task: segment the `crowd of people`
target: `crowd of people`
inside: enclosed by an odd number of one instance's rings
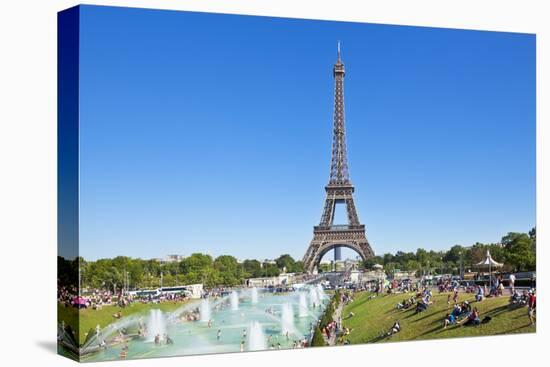
[[[527,307],[527,312],[532,325],[536,323],[536,292],[534,288],[520,290],[515,287],[515,276],[511,275],[508,279],[508,287],[504,286],[504,282],[501,275],[494,277],[490,286],[460,283],[457,279],[446,279],[439,282],[433,287],[427,284],[421,284],[417,288],[415,283],[409,281],[401,283],[394,281],[387,284],[385,293],[390,294],[409,293],[408,297],[398,301],[394,307],[398,310],[406,310],[413,309],[415,313],[425,312],[434,302],[432,288],[436,288],[441,293],[447,293],[447,305],[453,309],[446,313],[443,322],[443,328],[445,329],[452,325],[473,326],[488,323],[492,320],[491,314],[481,317],[479,309],[471,305],[470,301],[466,300],[460,301],[459,292],[463,292],[474,295],[475,302],[480,302],[489,297],[499,297],[505,294],[507,288],[510,293],[510,305],[518,307]],[[398,319],[391,327],[381,334],[386,337],[401,331],[401,325]],[[374,293],[368,297],[369,300],[375,298],[378,293]],[[415,294],[410,294],[412,290]]]

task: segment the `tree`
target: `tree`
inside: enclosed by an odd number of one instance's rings
[[[252,259],[254,260],[250,260],[246,259],[248,260],[244,260],[243,265],[247,277],[254,277],[254,278],[263,276],[262,275],[262,265],[258,260]]]
[[[382,265],[384,262],[383,258],[379,256],[374,256],[364,261],[364,264],[365,268],[370,269],[375,265],[378,264]]]
[[[536,266],[536,255],[532,245],[532,239],[526,233],[515,233],[511,232],[502,238],[502,244],[506,251],[504,254],[506,262],[507,262],[517,271],[522,271],[535,270]]]
[[[280,270],[277,265],[278,264],[273,264],[268,262],[264,262],[262,265],[262,275],[268,277],[278,276],[280,274]]]
[[[304,262],[300,260],[294,263],[294,267],[292,271],[292,272],[297,273],[303,273],[305,271],[304,268]]]
[[[411,259],[412,260],[407,260],[407,261],[404,265],[403,270],[411,271],[415,271],[421,269],[421,265],[418,261]]]
[[[182,265],[185,276],[186,283],[190,284],[197,283],[210,283],[213,279],[214,272],[213,271],[213,261],[211,256],[203,254],[198,253],[194,253],[182,261]]]
[[[461,258],[465,252],[465,250],[462,246],[458,245],[454,245],[447,251],[443,257],[443,261],[446,262],[460,263]]]
[[[284,254],[275,259],[277,266],[280,270],[281,270],[285,269],[287,273],[293,271],[295,260],[288,254]]]
[[[223,255],[216,258],[213,265],[215,270],[217,270],[220,284],[231,286],[241,283],[242,277],[241,267],[238,263],[236,258],[232,256],[228,255]]]
[[[429,258],[428,252],[424,249],[420,248],[418,248],[416,252],[416,259],[421,265],[422,266],[427,266],[427,262]]]
[[[326,345],[320,328],[318,325],[315,329],[311,344],[311,346],[315,347],[318,346],[324,346]]]

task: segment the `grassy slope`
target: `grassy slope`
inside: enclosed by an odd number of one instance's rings
[[[104,306],[101,310],[83,309],[79,311],[75,308],[71,307],[66,307],[62,304],[58,304],[58,309],[59,321],[63,320],[68,325],[74,326],[78,321],[78,313],[80,312],[79,342],[83,343],[86,337],[86,333],[91,329],[95,329],[98,324],[102,328],[118,320],[111,315],[119,311],[122,312],[123,317],[135,314],[144,313],[156,308],[169,312],[181,307],[184,303],[182,302],[165,302],[160,304],[147,304],[135,303],[123,308],[116,306]]]
[[[530,325],[526,307],[512,310],[508,308],[508,297],[490,298],[478,303],[474,301],[474,296],[470,294],[460,294],[459,301],[467,300],[472,303],[472,307],[478,307],[481,320],[486,316],[491,316],[492,320],[487,324],[476,326],[465,326],[455,325],[443,330],[443,320],[447,312],[451,310],[447,304],[447,294],[434,294],[435,303],[426,311],[416,314],[411,310],[396,310],[395,305],[411,296],[403,294],[379,296],[368,301],[369,293],[357,293],[354,301],[346,306],[342,315],[344,320],[343,325],[353,329],[347,339],[353,344],[383,341],[392,341],[430,339],[515,333],[536,332],[536,327]],[[390,338],[379,338],[381,331],[389,329],[396,320],[400,320],[402,331]],[[346,319],[350,311],[354,313],[354,317]]]

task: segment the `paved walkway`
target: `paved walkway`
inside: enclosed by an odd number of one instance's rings
[[[337,335],[339,330],[342,326],[342,321],[341,317],[344,306],[344,302],[339,302],[339,304],[333,315],[333,320],[335,320],[337,324],[337,328],[336,332],[332,333],[328,339],[327,337],[326,343],[327,341],[328,345],[332,346],[336,345],[337,339]]]

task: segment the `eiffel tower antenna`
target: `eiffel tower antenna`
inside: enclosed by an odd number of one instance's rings
[[[333,68],[333,76],[335,81],[334,94],[333,137],[329,182],[325,187],[326,195],[324,207],[319,225],[314,227],[314,236],[303,259],[306,271],[315,272],[318,265],[322,258],[328,251],[335,249],[335,260],[339,260],[341,247],[348,247],[355,251],[365,260],[375,255],[366,237],[364,224],[360,224],[353,198],[354,188],[351,182],[349,174],[346,141],[344,103],[344,86],[345,68],[341,58],[341,52],[340,41],[338,41],[338,54],[337,61]],[[335,206],[340,203],[345,203],[348,223],[344,225],[334,225]]]

